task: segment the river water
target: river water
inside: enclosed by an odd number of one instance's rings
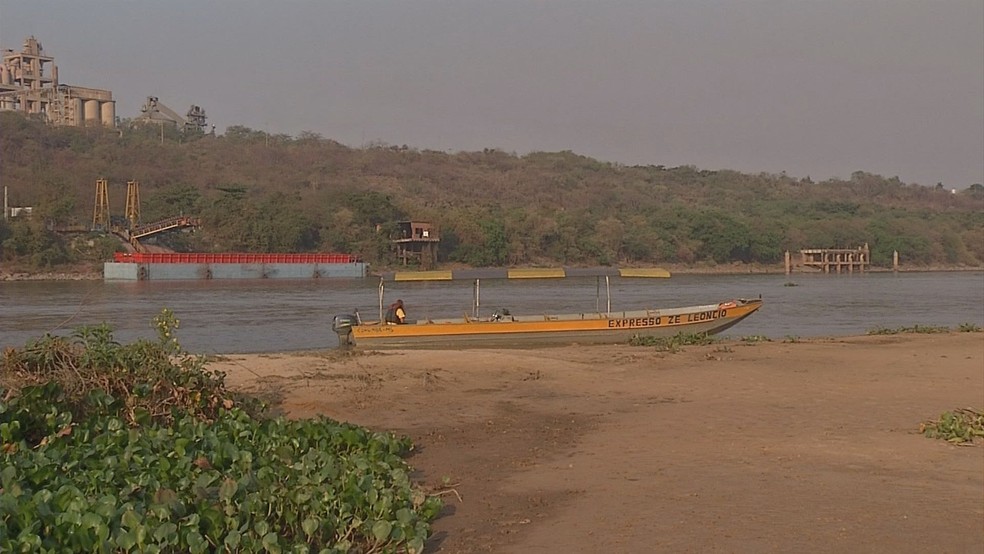
[[[330,329],[331,316],[358,308],[365,319],[378,317],[378,281],[370,278],[353,280],[130,282],[75,281],[43,282],[0,282],[0,347],[23,346],[29,340],[47,333],[65,335],[78,325],[108,322],[121,342],[155,335],[150,322],[163,308],[170,308],[181,322],[177,335],[183,347],[195,353],[239,353],[318,349],[336,346],[337,339]],[[877,327],[924,325],[957,327],[964,322],[984,327],[984,272],[910,272],[843,275],[802,274],[786,275],[683,275],[665,279],[611,279],[612,311],[710,304],[738,297],[764,297],[764,308],[727,332],[732,337],[759,335],[774,338],[858,335]],[[557,280],[484,280],[479,284],[482,316],[501,306],[516,314],[592,312],[606,307],[605,283],[592,277]],[[467,282],[386,283],[385,302],[404,299],[410,318],[453,317],[472,312],[473,283]]]

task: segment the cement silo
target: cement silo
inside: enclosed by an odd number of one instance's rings
[[[100,107],[101,111],[101,124],[107,127],[115,127],[115,101],[107,101],[102,103]]]
[[[84,103],[84,118],[86,125],[95,125],[99,123],[100,119],[100,101],[92,99],[87,99]]]

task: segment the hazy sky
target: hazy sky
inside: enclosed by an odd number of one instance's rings
[[[296,136],[307,130],[355,147],[371,141],[446,151],[498,148],[510,152],[569,150],[604,160],[632,164],[695,165],[703,169],[777,172],[819,180],[863,170],[922,184],[961,188],[984,181],[984,3],[980,0],[922,0],[514,1],[200,1],[0,1],[0,46],[19,50],[25,37],[33,34],[56,60],[63,83],[113,90],[120,117],[136,117],[146,96],[153,95],[183,115],[191,104],[201,105],[220,132],[232,124]]]

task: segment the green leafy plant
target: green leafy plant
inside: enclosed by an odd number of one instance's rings
[[[173,333],[179,322],[166,308],[154,320],[158,341],[140,340],[124,345],[114,340],[111,327],[104,325],[78,327],[69,337],[44,336],[30,342],[22,349],[8,349],[0,362],[0,386],[16,394],[24,388],[55,383],[59,386],[61,402],[78,419],[87,415],[113,416],[123,418],[128,425],[144,424],[151,420],[166,423],[181,415],[187,414],[206,420],[215,419],[219,409],[240,405],[255,414],[261,409],[259,403],[225,389],[224,375],[207,369],[205,359],[182,351]]]
[[[629,344],[633,346],[638,346],[653,347],[660,352],[669,352],[673,353],[677,352],[684,346],[696,346],[713,344],[715,339],[704,333],[679,333],[671,337],[659,337],[635,335],[629,340]]]
[[[411,483],[409,467],[403,459],[413,447],[408,439],[322,418],[296,421],[263,417],[258,406],[227,391],[222,375],[206,370],[203,360],[182,352],[173,334],[179,323],[168,310],[155,319],[159,340],[119,344],[107,326],[81,327],[68,338],[44,336],[23,349],[7,349],[0,367],[0,552],[66,551],[107,552],[420,552],[442,503]]]
[[[969,443],[979,438],[984,438],[984,410],[967,408],[943,412],[939,419],[925,422],[920,425],[920,432],[930,438],[939,438],[955,444]]]
[[[901,326],[903,327],[889,328],[879,327],[871,329],[867,331],[867,335],[879,335],[910,334],[937,334],[950,332],[950,328],[945,326],[938,326],[918,325],[919,324],[909,327]]]
[[[982,328],[976,324],[970,323],[963,323],[959,325],[958,330],[960,332],[981,332]]]

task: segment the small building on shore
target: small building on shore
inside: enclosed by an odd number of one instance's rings
[[[397,237],[392,240],[399,258],[404,266],[413,263],[418,263],[423,270],[434,266],[437,261],[437,250],[440,240],[436,228],[428,222],[412,221],[398,221]]]

